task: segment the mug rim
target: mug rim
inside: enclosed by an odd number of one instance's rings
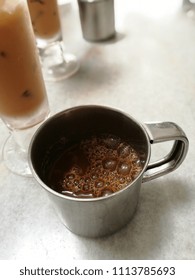
[[[77,202],[93,202],[113,198],[123,192],[129,188],[137,181],[141,178],[147,167],[150,159],[151,151],[151,147],[148,133],[147,132],[144,125],[129,114],[125,112],[121,109],[114,107],[107,106],[103,105],[96,105],[90,104],[92,105],[84,105],[74,106],[60,111],[49,117],[44,121],[36,131],[31,139],[28,151],[28,160],[29,164],[32,174],[33,177],[41,186],[43,188],[48,192],[57,197],[59,197],[63,199],[66,199]],[[43,181],[39,176],[35,170],[32,163],[31,157],[34,141],[39,134],[39,132],[51,122],[56,119],[68,112],[73,111],[79,109],[86,109],[89,108],[98,108],[116,112],[124,116],[125,116],[136,124],[142,131],[147,141],[148,147],[148,151],[146,160],[142,169],[138,176],[129,184],[125,187],[120,190],[106,196],[97,197],[91,198],[83,198],[73,197],[61,194],[58,192],[54,190],[45,183]]]

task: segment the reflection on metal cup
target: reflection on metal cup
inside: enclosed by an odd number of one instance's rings
[[[83,37],[88,41],[101,41],[109,39],[114,36],[115,32],[115,27],[114,4],[114,0],[78,0],[79,9],[81,26],[82,28]]]

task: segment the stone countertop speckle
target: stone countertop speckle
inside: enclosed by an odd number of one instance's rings
[[[66,7],[60,6],[62,16],[64,39],[67,51],[74,52],[80,61],[80,69],[75,75],[68,79],[57,83],[46,83],[47,90],[52,114],[70,107],[85,104],[98,104],[116,107],[128,113],[142,122],[155,121],[172,121],[182,127],[189,139],[190,145],[188,154],[182,165],[172,173],[142,185],[138,209],[132,221],[124,228],[111,236],[99,239],[89,239],[74,235],[60,222],[44,190],[37,184],[33,178],[26,178],[15,175],[8,171],[4,164],[1,156],[0,165],[0,259],[18,260],[23,259],[39,259],[52,260],[57,257],[64,260],[103,259],[195,259],[195,176],[194,172],[195,152],[195,85],[195,21],[187,16],[182,9],[182,1],[153,1],[127,1],[116,1],[116,3],[116,25],[118,34],[115,40],[102,43],[90,43],[83,40],[81,32],[76,1],[65,11]],[[8,131],[4,124],[0,121],[0,144],[1,150],[8,135]],[[155,2],[159,4],[159,11],[155,5],[153,14],[150,9],[143,9],[142,2],[146,2],[150,5]],[[155,146],[152,150],[154,158],[165,152],[167,148],[163,145],[160,152]]]

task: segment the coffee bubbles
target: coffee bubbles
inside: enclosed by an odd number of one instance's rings
[[[114,171],[116,169],[117,163],[117,159],[115,158],[106,158],[106,159],[102,161],[103,168],[106,170]]]
[[[131,165],[133,165],[129,162],[119,162],[117,170],[118,174],[119,174],[123,176],[125,176],[129,174],[131,170]]]
[[[124,188],[130,184],[139,174],[143,167],[143,163],[140,159],[139,153],[130,145],[125,141],[115,135],[107,134],[103,134],[99,136],[93,136],[83,140],[64,151],[62,155],[56,160],[49,173],[48,182],[49,186],[56,191],[69,196],[81,198],[89,198],[107,196]]]
[[[122,144],[118,147],[117,152],[119,157],[124,158],[128,157],[130,155],[131,151],[131,147],[129,145],[125,144]]]

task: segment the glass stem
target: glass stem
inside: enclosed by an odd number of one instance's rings
[[[25,152],[27,152],[29,147],[29,145],[33,135],[39,126],[41,124],[38,124],[34,126],[29,128],[23,129],[11,130],[11,133],[15,141],[18,146],[18,148],[22,149]]]
[[[55,69],[62,65],[64,66],[65,61],[64,56],[64,49],[63,42],[61,41],[56,41],[55,43],[51,43],[46,46],[45,48],[39,49],[39,51],[43,67],[52,73],[53,72],[57,70]]]

